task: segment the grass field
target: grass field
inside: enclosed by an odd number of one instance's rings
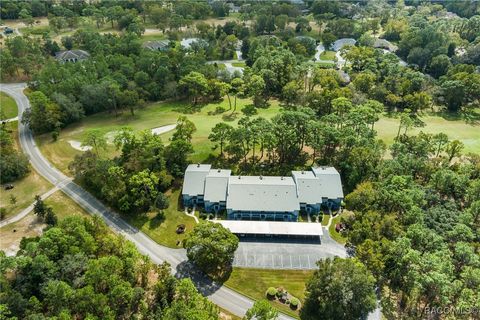
[[[336,64],[334,63],[326,62],[318,61],[315,63],[322,67],[331,68],[335,67]]]
[[[63,220],[65,218],[69,216],[85,216],[90,217],[90,215],[80,206],[69,197],[59,190],[54,193],[44,201],[47,205],[51,206],[54,212],[57,216],[59,220]]]
[[[426,123],[425,127],[417,128],[413,128],[408,131],[409,135],[417,134],[421,131],[428,133],[434,134],[442,132],[446,134],[452,140],[457,139],[464,143],[465,147],[463,153],[473,152],[474,153],[480,154],[480,124],[470,124],[461,119],[452,120],[436,115],[421,116],[421,120]],[[399,119],[397,118],[383,116],[375,125],[379,138],[383,140],[388,145],[392,144],[397,133],[399,123]]]
[[[250,297],[256,300],[266,299],[265,291],[270,287],[282,287],[291,294],[299,299],[303,303],[305,291],[305,284],[308,279],[313,273],[313,271],[301,270],[275,270],[261,269],[239,268],[234,268],[230,277],[225,283],[226,286]],[[279,310],[292,316],[298,318],[298,310],[293,311],[290,307],[275,301],[270,301],[271,304]]]
[[[34,237],[40,235],[43,229],[46,225],[35,215],[31,212],[24,218],[14,223],[8,225],[0,229],[0,250],[4,250],[7,254],[13,254],[19,249],[20,242],[23,237]],[[69,216],[79,215],[84,216],[88,216],[86,212],[61,191],[57,191],[48,198],[45,203],[52,207],[57,216],[60,221]]]
[[[182,247],[181,242],[185,237],[194,227],[196,223],[193,218],[186,215],[180,208],[180,189],[177,189],[172,192],[166,192],[170,200],[170,206],[163,213],[163,218],[157,218],[157,213],[149,213],[145,215],[141,215],[134,217],[125,217],[127,221],[145,233],[151,238],[158,243],[173,248],[177,248]],[[186,232],[179,235],[175,233],[176,229],[179,224],[184,224],[186,227]]]
[[[321,218],[321,222],[322,226],[324,226],[328,225],[328,223],[330,216],[329,214],[322,214]]]
[[[333,51],[328,51],[328,50],[321,53],[320,58],[322,60],[331,60],[336,61],[337,59],[335,55],[336,53]]]
[[[18,111],[17,106],[13,98],[3,92],[0,92],[0,120],[13,118],[17,116],[18,115]]]
[[[40,195],[52,188],[51,184],[38,174],[37,174],[33,168],[30,168],[30,172],[28,175],[21,179],[11,182],[14,188],[10,190],[4,190],[4,188],[0,188],[0,206],[7,209],[6,217],[16,214],[30,205],[34,200],[35,195]],[[15,146],[18,151],[20,148],[18,141],[17,126],[17,121],[7,123],[7,128],[13,132],[14,140],[16,144]],[[16,203],[11,202],[11,196],[16,197]]]
[[[247,64],[243,61],[239,61],[241,62],[232,62],[232,66],[237,67],[245,67],[246,65]]]
[[[347,239],[340,233],[335,230],[335,225],[341,221],[341,216],[342,218],[343,214],[338,214],[334,219],[333,217],[332,222],[329,228],[329,233],[332,239],[333,239],[339,243],[341,244],[345,244]]]
[[[217,106],[229,110],[228,100],[205,105],[196,112],[191,113],[189,104],[177,102],[163,102],[150,105],[140,110],[136,111],[135,116],[131,116],[129,112],[125,112],[117,117],[110,113],[101,113],[86,118],[81,121],[62,130],[58,140],[54,142],[49,134],[36,137],[37,143],[42,153],[58,168],[65,173],[69,175],[68,165],[80,151],[76,150],[69,145],[70,140],[82,141],[86,131],[90,129],[98,129],[110,137],[123,127],[128,126],[136,131],[147,130],[161,126],[175,123],[179,116],[186,115],[196,126],[197,130],[194,134],[192,141],[195,150],[190,161],[201,162],[208,158],[210,154],[218,151],[211,148],[215,145],[207,139],[212,127],[226,117],[233,126],[243,115],[240,110],[251,102],[246,99],[237,99],[237,110],[232,117],[232,110],[221,113],[215,113]],[[271,118],[280,111],[278,101],[272,101],[270,107],[265,109],[258,109],[258,115],[267,118]],[[115,155],[115,149],[113,145],[109,145],[105,155],[110,157]],[[173,133],[173,132],[161,135],[166,143]]]

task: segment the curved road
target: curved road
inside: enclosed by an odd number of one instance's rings
[[[20,143],[24,152],[29,158],[31,163],[35,170],[49,181],[56,187],[61,190],[91,214],[99,215],[115,232],[120,233],[135,244],[140,252],[147,255],[156,263],[168,262],[177,277],[190,277],[200,291],[214,303],[236,315],[243,316],[253,304],[253,300],[210,280],[204,276],[188,263],[185,250],[181,249],[172,249],[159,245],[142,232],[130,225],[86,191],[50,164],[43,156],[36,145],[30,129],[20,121],[18,125]],[[1,84],[0,89],[14,98],[18,107],[20,120],[24,111],[31,106],[23,91],[27,85],[23,83],[16,84]],[[282,314],[278,319],[285,320],[294,319]]]

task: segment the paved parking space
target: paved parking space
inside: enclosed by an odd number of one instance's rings
[[[247,242],[241,241],[235,255],[233,265],[237,267],[263,268],[270,269],[315,269],[318,260],[336,256],[343,257],[347,256],[344,246],[337,243],[331,239],[326,231],[320,244],[302,243],[298,241],[295,243],[287,243],[279,241],[273,241],[263,242],[259,239],[257,242],[249,241]]]

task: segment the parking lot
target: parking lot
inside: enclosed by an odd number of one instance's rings
[[[315,269],[318,260],[336,256],[343,257],[348,256],[343,245],[339,244],[330,238],[326,230],[320,244],[308,243],[303,243],[299,241],[291,242],[287,240],[269,241],[263,241],[259,238],[256,242],[250,241],[241,241],[239,247],[235,253],[235,258],[233,264],[236,267],[265,268],[268,269]]]

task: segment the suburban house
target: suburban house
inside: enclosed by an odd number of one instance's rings
[[[169,49],[171,45],[169,40],[156,40],[154,41],[148,41],[142,44],[142,47],[155,51],[165,51]]]
[[[83,50],[67,50],[65,51],[60,51],[55,54],[55,59],[58,61],[63,63],[68,62],[74,62],[85,60],[89,58],[90,54],[87,52]]]
[[[309,171],[293,171],[291,176],[232,176],[230,170],[220,169],[212,169],[210,164],[190,164],[185,172],[182,194],[183,202],[186,207],[196,206],[204,208],[206,212],[218,212],[226,209],[228,220],[257,220],[280,221],[297,221],[300,210],[310,213],[318,213],[323,206],[335,210],[339,208],[344,196],[339,173],[334,167],[323,167],[313,168]]]

